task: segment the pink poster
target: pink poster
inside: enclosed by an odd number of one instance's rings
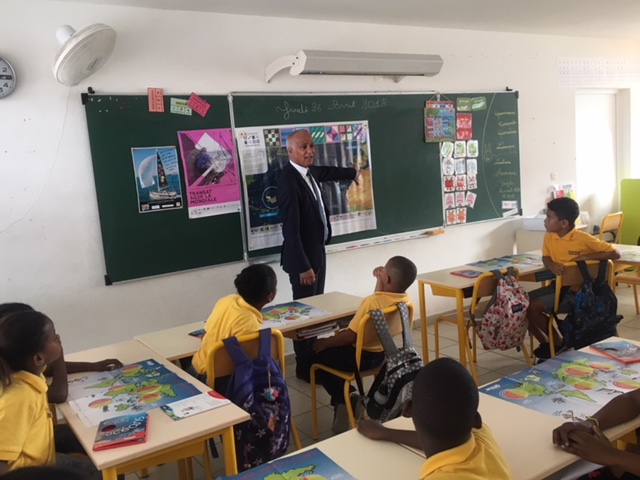
[[[240,208],[240,191],[237,156],[234,147],[231,129],[227,128],[217,129],[182,131],[178,132],[178,136],[185,175],[186,189],[189,219],[238,212]]]

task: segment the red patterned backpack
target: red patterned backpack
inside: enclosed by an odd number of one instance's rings
[[[489,350],[493,349],[506,350],[521,346],[526,334],[528,325],[526,316],[529,303],[529,298],[527,293],[517,281],[514,267],[507,268],[507,274],[503,275],[499,269],[491,271],[498,279],[496,289],[485,310],[483,318],[478,321],[471,319],[475,324],[477,333],[485,349]]]

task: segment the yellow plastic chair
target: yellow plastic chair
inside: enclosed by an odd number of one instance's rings
[[[640,307],[638,295],[638,285],[640,285],[640,269],[636,268],[634,272],[628,273],[624,273],[620,274],[615,277],[615,284],[621,284],[619,283],[626,284],[632,286],[634,295],[635,307],[636,314],[640,314]]]
[[[623,212],[618,212],[607,215],[603,220],[600,228],[599,239],[603,241],[605,233],[611,233],[614,238],[612,243],[620,243],[622,229],[623,219]]]
[[[321,364],[313,364],[310,371],[312,415],[313,439],[317,441],[318,435],[318,422],[317,405],[316,382],[316,374],[317,370],[322,370],[334,375],[344,380],[344,394],[345,402],[350,422],[351,428],[356,428],[357,424],[354,411],[350,399],[350,387],[352,382],[355,381],[355,374],[351,372],[347,372],[331,368]],[[356,350],[355,354],[357,367],[361,377],[373,376],[377,374],[385,363],[376,368],[362,372],[360,369],[363,347],[366,334],[378,336],[375,327],[371,322],[371,316],[367,313],[360,322],[356,340]],[[395,314],[399,316],[399,309],[397,305],[394,305],[381,310],[387,319],[391,315]],[[410,318],[410,325],[413,329],[413,319],[414,309],[412,304],[408,303],[409,314]]]
[[[472,337],[465,340],[465,345],[466,355],[469,361],[472,376],[478,385],[478,378],[476,365],[477,361],[477,336],[474,323],[471,318],[479,319],[482,317],[490,299],[493,295],[496,289],[498,281],[497,277],[489,271],[478,276],[474,284],[469,311],[465,316],[467,332],[467,337],[470,330]],[[435,357],[440,358],[439,335],[439,325],[442,321],[458,325],[458,318],[454,315],[446,315],[444,316],[438,316],[435,320],[434,330],[435,338]],[[533,366],[530,354],[523,342],[520,346],[525,359],[529,366]],[[514,268],[516,281],[519,277],[519,271]],[[504,276],[508,273],[507,268],[500,271]]]
[[[569,287],[573,291],[579,290],[584,281],[580,270],[576,262],[564,263],[565,269],[563,276],[556,276],[556,284],[554,308],[553,312],[547,315],[549,317],[548,328],[548,334],[550,346],[551,357],[555,357],[555,343],[553,333],[554,326],[559,328],[555,319],[562,321],[559,317],[560,314],[566,314],[559,312],[561,301],[561,292],[563,287]],[[600,263],[598,260],[590,260],[585,262],[590,275],[595,279],[597,277]],[[607,282],[613,290],[614,289],[613,274],[614,270],[612,260],[607,260],[607,271],[606,276]]]
[[[207,355],[206,365],[207,377],[207,384],[210,388],[214,389],[215,382],[216,378],[228,376],[232,374],[235,370],[235,365],[222,341],[218,341]],[[281,332],[276,329],[271,329],[272,346],[271,347],[271,356],[278,362],[284,378],[286,378],[285,363],[285,351],[284,338]],[[258,357],[260,348],[260,344],[259,340],[260,336],[259,332],[252,334],[244,335],[237,338],[243,351],[250,359],[254,359]],[[292,413],[291,424],[291,430],[296,449],[302,448],[297,428]],[[212,478],[208,476],[205,478]]]

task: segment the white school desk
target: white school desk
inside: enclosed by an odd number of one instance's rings
[[[370,440],[362,435],[357,430],[353,429],[344,433],[319,442],[290,454],[292,455],[312,449],[317,448],[355,478],[361,480],[417,479],[419,477],[420,469],[425,460],[423,456],[417,454],[409,448],[395,443]]]
[[[249,419],[249,414],[232,403],[176,422],[159,409],[149,410],[149,437],[147,443],[97,452],[92,449],[98,427],[87,428],[68,402],[57,406],[93,462],[102,473],[104,480],[116,480],[117,474],[130,472],[177,460],[181,461],[201,452],[207,439],[220,435],[223,437],[225,466],[227,476],[237,474],[233,426]],[[117,358],[125,364],[133,363],[152,358],[166,367],[204,392],[210,389],[156,353],[135,340],[124,342],[67,355],[66,359],[70,361],[96,361],[108,358]],[[182,463],[181,472],[183,472],[186,464]],[[82,375],[74,374],[71,378]]]
[[[189,332],[204,328],[204,321],[197,321],[189,324],[140,335],[134,337],[135,339],[170,361],[174,362],[180,359],[192,356],[199,350],[201,343],[200,339],[189,335]],[[328,311],[327,315],[309,319],[289,322],[285,325],[277,327],[283,334],[292,333],[298,329],[324,323],[353,315],[364,298],[339,292],[329,292],[329,293],[301,299],[297,301]]]
[[[542,479],[576,462],[579,458],[553,445],[552,440],[552,431],[565,422],[565,420],[538,412],[480,392],[479,411],[483,420],[491,429],[511,469],[514,480],[537,480]],[[610,440],[618,439],[640,427],[640,417],[631,421],[604,431]],[[386,423],[387,427],[408,430],[415,430],[410,418],[398,418]],[[594,354],[599,353],[587,347],[581,350]],[[613,336],[610,341],[622,340]],[[639,345],[640,342],[628,340]]]
[[[430,285],[433,296],[451,297],[456,299],[456,313],[458,321],[459,358],[462,365],[466,367],[466,356],[463,341],[467,337],[465,321],[464,299],[470,297],[476,278],[468,278],[452,274],[452,272],[468,269],[486,272],[490,270],[464,265],[417,275],[419,293],[420,315],[423,355],[425,363],[429,361],[428,354],[427,316],[425,288]],[[524,276],[533,274],[545,270],[544,266],[526,265],[517,265],[522,281]],[[527,253],[540,254],[540,251]]]
[[[621,252],[621,258],[613,262],[617,265],[625,266],[640,266],[640,246],[634,245],[616,244],[612,244]]]

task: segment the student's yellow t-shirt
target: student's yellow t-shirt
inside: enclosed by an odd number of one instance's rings
[[[55,464],[55,452],[52,417],[47,398],[48,387],[43,375],[37,376],[25,371],[20,371],[13,374],[12,383],[7,389],[0,394],[0,461],[8,461],[9,471],[22,467]]]
[[[254,333],[260,330],[262,322],[262,316],[261,312],[251,305],[246,302],[240,295],[234,294],[225,297],[218,301],[214,308],[205,325],[205,332],[200,349],[196,353],[191,361],[194,368],[199,374],[206,374],[206,358],[216,342],[226,338]]]
[[[428,458],[421,469],[420,480],[448,480],[455,478],[470,480],[510,480],[512,475],[506,461],[489,428],[484,424],[480,429],[473,429],[471,437],[467,442],[455,448],[441,452]]]
[[[377,309],[383,309],[399,302],[411,303],[411,299],[407,293],[375,292],[364,299],[348,326],[349,329],[357,333],[362,319],[369,311]],[[370,321],[366,327],[363,345],[364,350],[372,352],[383,352],[384,350],[381,344],[373,322]],[[402,327],[401,319],[399,313],[387,316],[390,332],[394,336],[402,332]]]
[[[543,242],[542,255],[549,257],[556,263],[566,263],[574,261],[577,257],[587,254],[606,252],[612,252],[616,249],[610,244],[601,240],[594,236],[574,228],[564,236],[560,237],[557,233],[546,233]]]

